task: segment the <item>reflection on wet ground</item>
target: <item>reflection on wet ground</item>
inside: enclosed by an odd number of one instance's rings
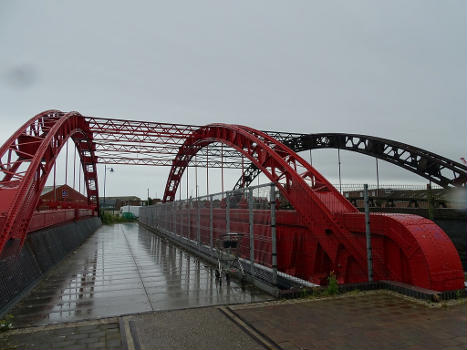
[[[202,261],[134,223],[101,227],[79,248],[56,267],[19,303],[11,310],[17,327],[72,321],[159,310],[164,310],[221,304],[244,303],[269,299],[269,296],[252,287],[244,290],[234,280],[227,285],[225,281],[222,285],[217,282],[213,268]]]

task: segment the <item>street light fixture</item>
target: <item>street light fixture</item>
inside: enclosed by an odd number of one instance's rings
[[[106,201],[106,178],[107,170],[112,173],[114,172],[114,169],[111,167],[107,169],[106,164],[104,167],[104,199],[103,208],[105,211]]]

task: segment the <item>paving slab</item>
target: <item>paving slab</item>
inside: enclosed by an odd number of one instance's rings
[[[0,334],[0,349],[124,349],[133,350],[158,349],[264,349],[272,350],[307,349],[384,349],[389,350],[410,349],[414,350],[437,349],[466,349],[467,310],[465,300],[433,306],[386,291],[374,291],[322,299],[302,299],[271,301],[249,304],[214,306],[181,310],[148,312],[105,319],[18,329]]]
[[[264,346],[253,338],[238,325],[233,322],[217,307],[202,308],[150,313],[133,316],[128,316],[127,321],[130,328],[134,349],[148,350],[153,349],[187,349],[200,350],[213,349],[264,350]]]
[[[452,305],[431,307],[424,303],[414,301],[386,291],[376,291],[354,296],[348,296],[318,300],[304,299],[293,301],[246,305],[235,305],[229,307],[240,319],[284,349],[448,349],[467,349],[467,313],[465,301]]]
[[[5,350],[16,350],[20,349],[35,350],[45,350],[56,349],[60,350],[73,349],[91,349],[116,350],[122,348],[122,342],[120,332],[119,323],[117,318],[108,318],[101,320],[87,321],[49,326],[43,326],[18,329],[6,332],[0,334],[0,349]]]

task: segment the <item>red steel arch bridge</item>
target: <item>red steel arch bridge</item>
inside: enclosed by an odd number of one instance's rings
[[[87,205],[74,208],[76,215],[97,215],[99,203],[98,198],[97,164],[127,164],[171,167],[164,195],[164,201],[174,201],[184,170],[189,166],[242,169],[242,175],[235,187],[247,187],[258,174],[263,172],[295,209],[293,220],[308,232],[303,242],[313,259],[298,263],[306,265],[306,278],[312,281],[320,281],[333,270],[341,283],[364,282],[366,274],[365,242],[361,233],[365,230],[364,216],[314,168],[296,153],[307,149],[334,148],[357,152],[384,160],[417,174],[443,187],[465,187],[467,179],[467,166],[425,150],[395,141],[364,135],[335,133],[321,134],[310,134],[255,130],[247,126],[220,124],[201,126],[103,118],[82,115],[76,112],[49,110],[36,115],[19,128],[0,148],[0,252],[9,240],[17,240],[22,244],[29,233],[41,192],[63,146],[71,139],[76,147],[84,179],[88,201]],[[375,279],[384,279],[383,269],[390,269],[392,279],[428,289],[443,291],[463,288],[464,278],[459,256],[451,241],[441,229],[431,221],[414,215],[387,214],[371,216],[372,231],[378,243],[377,253],[382,257],[374,267]],[[293,256],[293,247],[278,247],[278,254]]]

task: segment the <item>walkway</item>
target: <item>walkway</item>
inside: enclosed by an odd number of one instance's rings
[[[404,350],[465,350],[467,345],[466,336],[466,312],[465,301],[454,305],[432,307],[409,300],[383,290],[327,299],[310,299],[275,301],[262,303],[150,312],[98,320],[13,330],[0,335],[0,349],[45,349],[126,349],[130,350],[171,349],[190,349],[194,350],[219,349],[258,350],[262,349],[295,350],[331,350],[363,349]]]
[[[28,296],[15,306],[11,312],[14,316],[15,325],[21,327],[74,321],[153,311],[222,304],[243,303],[265,300],[271,298],[256,289],[243,290],[238,284],[232,281],[230,285],[217,283],[213,269],[189,254],[134,223],[103,226],[78,249],[51,271],[47,275],[32,291]]]
[[[377,291],[344,295],[326,299],[306,299],[267,301],[268,297],[255,290],[243,290],[234,282],[228,285],[217,285],[212,268],[135,224],[103,226],[73,254],[49,273],[29,295],[13,309],[15,325],[20,328],[0,334],[0,349],[99,349],[114,350],[118,349],[139,350],[159,348],[168,349],[232,349],[245,350],[276,349],[280,350],[373,349],[401,349],[424,350],[428,349],[463,350],[467,348],[466,331],[467,321],[465,300],[455,301],[451,305],[439,304],[434,307],[385,291]]]

